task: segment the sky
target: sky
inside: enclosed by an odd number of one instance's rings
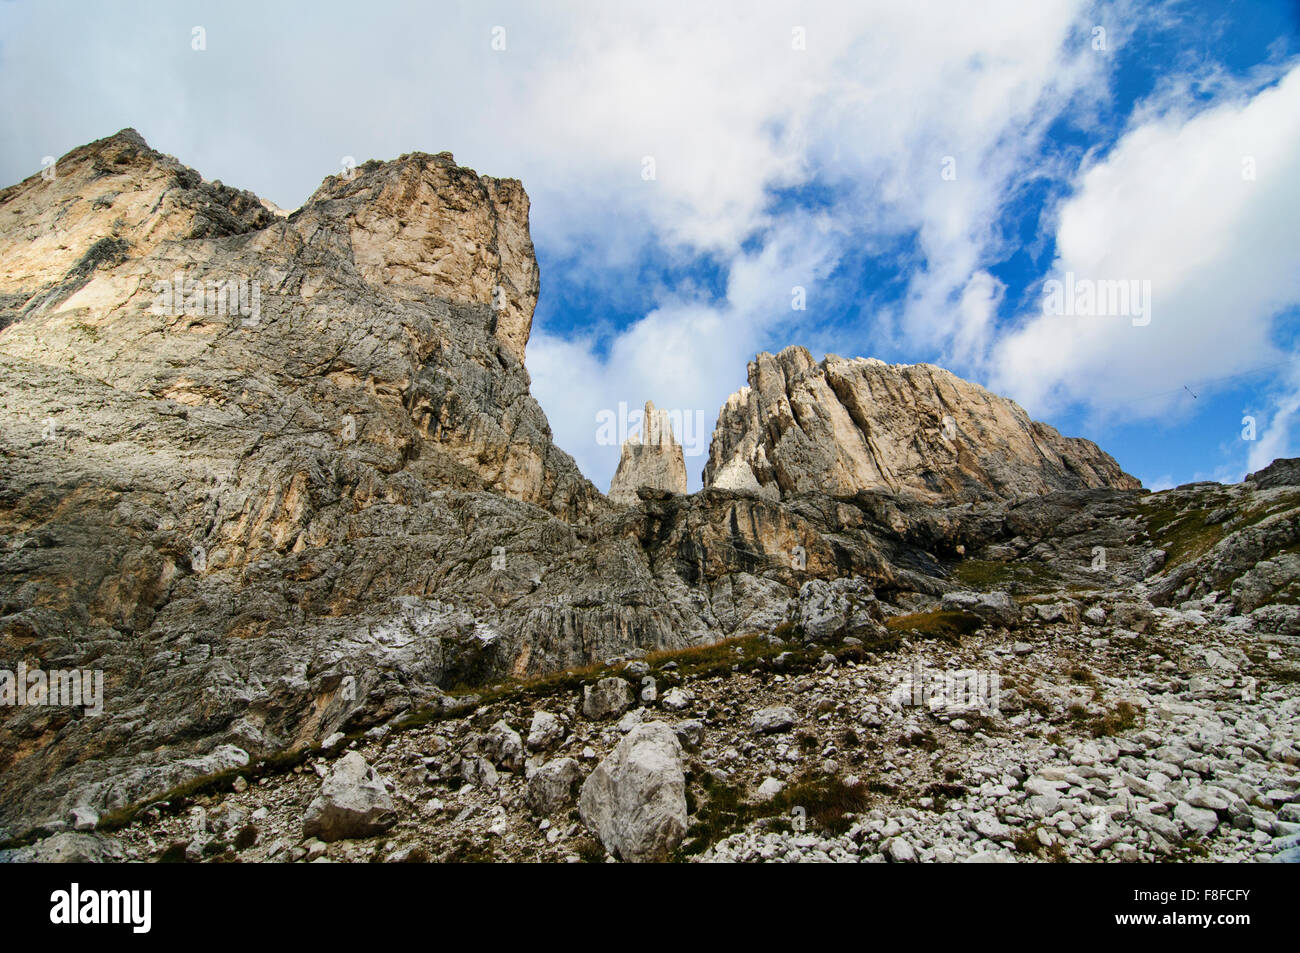
[[[1066,435],[1091,438],[1152,490],[1203,479],[1235,481],[1279,456],[1300,456],[1300,9],[1297,0],[1025,0],[804,3],[434,3],[406,2],[40,3],[0,0],[0,184],[38,172],[44,159],[129,126],[201,173],[293,209],[347,162],[445,150],[480,173],[523,180],[542,286],[526,363],[557,442],[603,490],[619,460],[609,418],[632,430],[647,398],[679,419],[691,489],[698,489],[716,414],[756,353],[800,343],[814,354],[938,364],[1009,397]]]

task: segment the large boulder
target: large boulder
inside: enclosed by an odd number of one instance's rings
[[[581,790],[579,808],[583,822],[600,840],[607,850],[624,861],[635,862],[663,861],[681,842],[687,830],[687,810],[681,746],[671,726],[662,722],[651,722],[636,726],[586,780]]]
[[[984,593],[965,591],[946,593],[941,600],[941,610],[956,610],[970,612],[988,623],[1013,628],[1021,623],[1021,611],[1006,591],[999,591]]]
[[[357,752],[349,752],[338,763],[323,782],[319,793],[308,808],[303,827],[304,837],[315,837],[327,843],[342,839],[369,837],[387,831],[396,821],[395,806],[382,778]]]
[[[526,804],[533,813],[539,816],[548,816],[556,813],[572,802],[575,788],[582,777],[582,771],[577,761],[569,757],[553,759],[537,769],[529,778],[525,795]]]
[[[878,601],[866,581],[854,578],[832,580],[810,579],[800,587],[797,605],[797,619],[806,639],[813,642],[828,642],[845,637],[870,638],[884,631],[880,620],[883,614]]]

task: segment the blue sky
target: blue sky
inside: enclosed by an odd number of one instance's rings
[[[0,1],[1,179],[17,182],[51,156],[127,125],[203,173],[295,208],[341,161],[447,149],[480,173],[521,178],[529,192],[543,287],[526,362],[557,439],[599,486],[607,487],[619,449],[598,443],[597,414],[646,401],[712,422],[755,352],[800,343],[814,352],[939,364],[1015,399],[1066,434],[1092,438],[1152,488],[1200,479],[1235,480],[1276,456],[1300,454],[1300,373],[1295,360],[1300,312],[1300,5],[1289,0],[1132,2],[836,3],[655,4],[652,9],[597,3],[371,3],[359,18],[354,4],[152,3],[42,5]],[[1150,283],[1150,322],[1124,316],[1044,313],[1043,283],[1069,273],[1084,280]],[[686,447],[693,489],[705,460],[707,436]],[[1254,417],[1255,440],[1242,440],[1244,415]],[[807,310],[794,310],[793,288],[803,288]],[[206,48],[191,48],[201,25]]]

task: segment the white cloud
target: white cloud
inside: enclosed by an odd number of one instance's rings
[[[1080,403],[1100,415],[1133,419],[1165,417],[1189,401],[1183,387],[1204,391],[1201,382],[1220,381],[1282,359],[1274,338],[1276,317],[1300,300],[1300,134],[1300,66],[1295,66],[1276,83],[1252,95],[1237,95],[1197,112],[1184,100],[1164,101],[1144,111],[1110,154],[1080,174],[1075,192],[1061,209],[1056,237],[1058,256],[1051,278],[1073,272],[1078,278],[1150,281],[1151,323],[1137,327],[1130,318],[1033,314],[998,344],[993,384],[1039,411]],[[1254,179],[1242,177],[1253,162]]]
[[[1062,173],[1040,150],[1048,127],[1064,113],[1080,121],[1107,95],[1111,55],[1091,49],[1089,28],[1104,21],[1112,51],[1139,19],[1122,4],[1049,0],[957,4],[928,0],[792,5],[771,1],[701,6],[696,0],[665,0],[651,5],[491,3],[437,8],[416,1],[379,6],[358,20],[355,3],[321,1],[311,21],[277,5],[234,0],[202,11],[208,50],[189,49],[193,11],[164,5],[142,18],[93,3],[78,8],[79,28],[68,30],[51,7],[0,8],[5,35],[0,82],[45,92],[0,100],[0,121],[12,137],[0,160],[9,181],[36,169],[39,159],[129,124],[204,173],[294,207],[348,154],[360,159],[447,149],[480,172],[522,178],[533,200],[533,236],[552,258],[581,271],[594,294],[650,250],[684,264],[706,254],[725,265],[727,293],[719,303],[681,287],[663,290],[649,314],[622,330],[536,326],[527,364],[558,440],[598,484],[607,485],[618,451],[595,444],[595,413],[623,402],[704,411],[710,424],[755,351],[796,340],[852,356],[884,342],[976,372],[996,368],[1003,384],[1040,411],[1050,399],[1119,407],[1133,376],[1152,385],[1149,363],[1169,349],[1154,390],[1178,376],[1178,362],[1211,354],[1232,369],[1261,353],[1272,287],[1296,231],[1279,213],[1296,205],[1295,94],[1240,102],[1201,116],[1153,115],[1084,178],[1060,217],[1061,263],[1152,278],[1156,295],[1153,325],[1116,337],[1088,324],[1048,324],[1033,318],[1000,346],[993,318],[1005,289],[986,269],[998,256],[997,217],[1022,183]],[[903,298],[878,315],[827,313],[822,283],[847,252],[897,237],[913,241],[922,261]],[[1223,185],[1194,159],[1235,150],[1255,154],[1260,175],[1251,193]],[[820,215],[770,204],[772,191],[813,182],[834,190],[835,202]],[[1223,314],[1246,314],[1242,328],[1221,320],[1199,352],[1186,340],[1210,325],[1211,302]],[[807,287],[808,312],[789,310],[793,285]],[[491,29],[506,28],[507,50],[490,49]],[[641,178],[645,156],[655,158],[655,180]],[[806,50],[792,47],[794,28],[803,28]],[[60,35],[57,57],[39,37]],[[687,460],[694,486],[704,459]]]
[[[547,412],[558,444],[573,453],[584,473],[606,486],[617,464],[620,448],[596,443],[597,415],[603,410],[618,412],[620,403],[635,411],[649,398],[661,409],[678,412],[694,427],[677,435],[684,447],[691,486],[698,486],[718,410],[729,394],[744,384],[746,363],[764,344],[766,335],[805,313],[793,311],[793,289],[800,286],[815,296],[817,283],[836,262],[836,238],[824,217],[813,215],[783,221],[756,253],[738,253],[731,263],[724,301],[712,306],[688,300],[668,300],[613,338],[603,359],[589,338],[568,339],[535,328],[527,355],[534,390]]]
[[[1293,365],[1285,379],[1286,389],[1272,396],[1269,416],[1253,442],[1248,445],[1247,472],[1256,472],[1280,457],[1292,457],[1300,454],[1297,441],[1300,419],[1300,364]]]
[[[851,243],[915,233],[927,266],[913,277],[904,307],[872,333],[977,365],[986,353],[1003,287],[981,267],[993,238],[993,224],[1014,184],[1034,174],[1044,130],[1084,91],[1103,97],[1108,60],[1088,46],[1086,5],[1075,0],[1054,0],[1026,7],[1018,2],[966,8],[943,4],[862,3],[831,12],[788,14],[782,6],[748,7],[745,19],[676,15],[657,6],[644,23],[629,23],[622,11],[586,20],[576,59],[583,69],[563,68],[529,82],[533,134],[542,140],[558,129],[569,148],[555,161],[586,164],[586,197],[606,203],[603,213],[570,198],[563,224],[551,219],[548,236],[579,247],[584,228],[605,234],[618,218],[646,243],[725,256],[730,277],[727,299],[719,305],[669,300],[615,337],[597,358],[594,342],[559,339],[538,327],[528,353],[534,385],[559,439],[598,484],[608,483],[618,450],[593,446],[595,411],[654,398],[657,404],[705,410],[711,424],[725,396],[742,384],[746,360],[773,343],[790,316],[790,287],[806,285],[810,301],[798,339],[855,354],[867,343],[848,321],[838,333],[816,328],[816,322],[846,318],[816,311],[817,276],[824,277]],[[770,210],[771,190],[816,179],[835,188],[836,201],[816,230],[801,211]],[[596,269],[603,254],[635,255],[635,241],[606,249],[603,239],[584,259]],[[643,155],[655,156],[657,179],[643,183],[639,164]],[[791,28],[806,30],[807,50],[790,49]],[[758,235],[762,251],[740,253],[741,242]],[[687,459],[693,487],[704,459]],[[539,215],[547,199],[534,188]],[[794,255],[792,241],[808,243]]]

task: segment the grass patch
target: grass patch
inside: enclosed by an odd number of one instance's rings
[[[583,863],[604,863],[606,852],[603,846],[592,837],[583,835],[577,839],[573,850]]]
[[[913,747],[928,752],[932,752],[938,749],[940,743],[929,728],[902,734],[898,738],[898,745],[904,748]]]
[[[1293,684],[1300,683],[1300,669],[1290,666],[1279,665],[1271,663],[1265,663],[1260,666],[1261,674],[1264,680],[1272,683],[1283,684]]]
[[[1068,677],[1073,681],[1079,684],[1095,685],[1097,681],[1096,675],[1092,671],[1081,665],[1075,664],[1070,667],[1067,671]]]
[[[1038,838],[1039,824],[1013,833],[1011,840],[1017,852],[1039,856],[1055,863],[1064,863],[1068,861],[1068,854],[1058,838],[1055,839],[1051,847],[1045,847]]]
[[[1300,493],[1286,493],[1270,503],[1246,510],[1236,517],[1228,521],[1233,531],[1254,525],[1268,517],[1300,506]]]
[[[959,643],[961,637],[972,633],[983,625],[983,620],[974,614],[961,610],[933,610],[928,612],[893,616],[885,622],[887,629],[896,632],[903,632],[940,639],[954,644]]]
[[[1089,726],[1093,737],[1113,736],[1132,729],[1139,726],[1142,720],[1140,709],[1130,702],[1120,701],[1114,708],[1093,718]]]
[[[847,831],[852,824],[852,816],[863,812],[869,805],[872,791],[869,785],[862,782],[848,783],[838,775],[805,777],[788,784],[775,797],[763,802],[745,801],[742,789],[705,775],[702,782],[703,800],[695,804],[694,820],[683,843],[674,854],[674,859],[682,860],[700,853],[719,841],[758,820],[768,818],[770,829],[793,830],[797,818],[803,818],[807,830],[834,835]]]
[[[1211,512],[1212,508],[1196,508],[1182,510],[1170,505],[1158,506],[1145,501],[1138,506],[1146,521],[1148,533],[1156,545],[1165,550],[1167,555],[1165,565],[1166,570],[1201,556],[1221,540],[1224,534],[1223,524],[1207,525],[1205,521]]]
[[[492,863],[496,862],[492,841],[472,841],[466,838],[462,838],[452,847],[451,851],[442,858],[442,862],[451,863]]]
[[[995,589],[1005,589],[1013,593],[1038,591],[1055,586],[1062,578],[1059,573],[1037,560],[1020,560],[1008,562],[970,558],[958,563],[952,570],[952,577],[969,588],[982,590]]]
[[[869,804],[870,794],[868,786],[860,781],[850,784],[837,775],[806,780],[787,786],[770,802],[777,812],[789,815],[795,808],[803,808],[810,828],[834,835],[843,834],[852,824],[852,816],[863,812]]]
[[[730,672],[734,666],[751,667],[756,661],[772,657],[788,649],[760,635],[749,635],[730,638],[716,643],[682,649],[664,650],[647,654],[643,660],[653,669],[659,669],[671,662],[677,665],[675,672],[678,677],[698,677]]]
[[[968,792],[964,784],[952,783],[951,779],[946,782],[933,782],[924,789],[923,794],[935,800],[933,810],[938,813],[945,811],[949,801],[964,798]]]

